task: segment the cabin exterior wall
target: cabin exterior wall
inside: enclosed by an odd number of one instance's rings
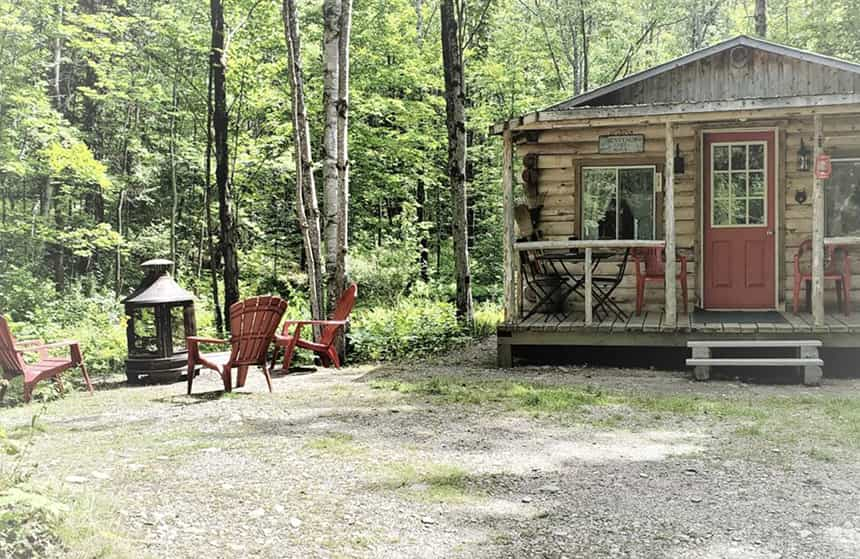
[[[793,258],[801,241],[812,237],[812,172],[798,170],[798,154],[802,140],[811,150],[813,143],[813,124],[811,116],[775,120],[748,120],[740,122],[729,114],[724,122],[710,122],[706,124],[679,124],[674,127],[675,141],[685,161],[685,172],[674,176],[675,204],[675,233],[678,252],[688,257],[690,307],[701,305],[702,289],[701,225],[702,221],[702,135],[705,131],[773,129],[776,133],[777,251],[777,288],[778,309],[790,308],[793,295]],[[618,127],[559,128],[532,132],[520,138],[516,152],[520,159],[529,153],[538,155],[538,200],[528,200],[530,205],[543,205],[537,227],[543,240],[565,240],[573,236],[581,237],[581,187],[582,167],[610,165],[654,165],[661,178],[665,161],[665,126],[659,124]],[[824,150],[834,157],[860,157],[860,114],[824,117]],[[599,137],[603,135],[634,135],[644,135],[644,152],[619,155],[599,154]],[[615,299],[632,311],[635,299],[635,272],[632,262],[628,265],[624,283],[617,289]],[[663,309],[665,301],[662,286],[652,283],[646,288],[646,310]],[[853,254],[852,302],[860,302],[860,253]],[[655,219],[658,238],[663,238],[662,190],[656,193]],[[825,288],[826,302],[831,305],[835,299],[835,291],[829,283]],[[612,274],[617,265],[606,261],[598,273]],[[515,194],[524,202],[526,190],[519,179]],[[804,203],[798,203],[795,194],[804,190],[808,196]],[[677,289],[678,308],[681,309],[681,290]]]

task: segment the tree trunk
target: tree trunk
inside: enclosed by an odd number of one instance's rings
[[[338,296],[336,266],[338,252],[339,182],[338,153],[338,110],[340,78],[340,52],[339,44],[342,4],[341,0],[324,0],[323,5],[324,35],[324,58],[323,95],[324,117],[323,149],[324,215],[325,263],[328,274],[326,279],[327,305],[328,310],[333,309]]]
[[[213,92],[214,104],[213,119],[216,172],[216,185],[218,189],[221,251],[223,260],[225,323],[229,329],[230,319],[230,306],[239,300],[238,265],[236,250],[236,226],[233,213],[231,186],[229,180],[228,124],[228,112],[226,94],[226,71],[225,26],[222,0],[210,0],[212,33],[210,58],[213,72]]]
[[[471,325],[473,318],[467,232],[467,213],[466,174],[465,85],[462,46],[459,39],[459,29],[453,0],[441,0],[441,35],[446,107],[446,121],[448,136],[448,173],[453,203],[452,222],[455,263],[457,316],[467,324]]]
[[[213,119],[213,78],[214,70],[211,62],[207,61],[209,66],[207,90],[207,133],[205,171],[206,175],[205,180],[204,202],[207,238],[210,265],[211,289],[214,308],[216,330],[219,337],[223,337],[224,325],[219,293],[217,273],[219,254],[215,249],[213,241],[213,232],[211,210],[212,189],[211,178],[211,170],[213,143],[212,123]]]
[[[176,277],[176,269],[177,247],[176,236],[178,205],[178,194],[176,170],[176,115],[178,108],[178,100],[177,85],[178,75],[174,75],[172,87],[172,102],[170,122],[169,156],[171,195],[170,238],[170,259],[173,263],[173,273]]]
[[[337,157],[338,177],[337,200],[338,207],[337,222],[337,248],[334,273],[335,281],[335,301],[339,299],[345,290],[348,282],[348,270],[349,190],[348,128],[349,104],[350,54],[350,44],[352,0],[342,0],[338,49],[339,69],[337,112]],[[340,329],[334,343],[343,362],[345,357],[344,329]],[[332,307],[337,303],[329,302]]]
[[[765,38],[767,34],[767,0],[756,0],[755,11],[755,31],[756,35],[762,38]]]
[[[582,92],[587,92],[589,88],[589,47],[587,27],[587,22],[584,3],[583,0],[580,0],[580,32],[582,44],[582,50],[581,54],[582,58],[582,69],[581,74]]]
[[[312,318],[322,320],[324,309],[322,287],[323,276],[320,247],[319,211],[316,200],[316,193],[312,161],[309,127],[305,102],[301,63],[301,51],[295,0],[282,0],[282,15],[284,26],[285,39],[288,49],[289,67],[291,90],[293,127],[296,152],[296,211],[303,238],[309,287],[309,295]]]

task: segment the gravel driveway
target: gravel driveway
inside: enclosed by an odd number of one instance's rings
[[[840,405],[858,409],[858,381],[828,381],[822,388],[757,386],[726,382],[693,383],[680,373],[579,368],[527,368],[503,371],[492,368],[493,339],[429,362],[301,372],[274,378],[275,395],[267,394],[261,374],[250,373],[248,387],[224,397],[214,373],[204,373],[195,384],[195,396],[186,397],[184,383],[147,387],[105,386],[93,398],[79,393],[47,405],[25,459],[47,491],[66,501],[92,533],[90,540],[69,540],[64,556],[191,558],[273,557],[567,558],[860,558],[860,513],[857,415],[843,415]],[[430,390],[397,390],[398,383],[419,384],[441,376],[465,387],[514,379],[529,386],[589,389],[630,399],[576,407],[576,412],[533,410],[499,401],[453,401]],[[0,409],[0,420],[8,430],[25,425],[39,406]]]

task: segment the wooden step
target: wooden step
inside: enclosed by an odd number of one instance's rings
[[[823,343],[819,340],[713,340],[711,341],[698,340],[686,342],[689,348],[705,347],[714,348],[738,348],[742,349],[749,348],[774,348],[797,347],[821,347]]]
[[[777,366],[784,367],[823,366],[823,360],[816,358],[688,358],[686,361],[687,366]]]

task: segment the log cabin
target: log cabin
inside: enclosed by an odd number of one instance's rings
[[[503,137],[502,172],[504,220],[504,321],[498,328],[498,362],[509,367],[529,348],[554,346],[575,358],[578,349],[597,346],[626,348],[646,346],[685,349],[695,340],[814,340],[826,348],[860,349],[860,135],[860,64],[748,37],[739,36],[619,80],[544,109],[495,124],[491,132]]]

